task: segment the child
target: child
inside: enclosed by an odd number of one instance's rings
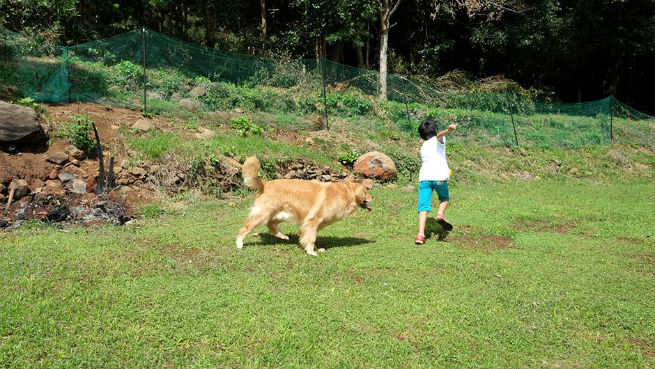
[[[415,244],[420,245],[424,244],[425,240],[425,227],[427,218],[427,214],[431,209],[431,199],[433,190],[436,190],[440,203],[435,219],[443,227],[445,231],[439,238],[443,239],[452,226],[445,217],[444,213],[449,204],[449,200],[448,181],[450,172],[446,158],[446,135],[456,129],[457,124],[451,124],[446,130],[439,132],[437,124],[432,120],[426,120],[419,126],[418,131],[420,136],[424,141],[420,151],[421,153],[422,164],[419,174],[418,197],[418,206],[417,210],[419,215],[418,233],[415,239]]]

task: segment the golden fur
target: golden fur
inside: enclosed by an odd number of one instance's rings
[[[260,167],[259,160],[253,156],[246,160],[242,167],[242,172],[245,184],[250,188],[258,191],[255,201],[243,228],[239,231],[236,242],[237,248],[242,248],[244,239],[251,230],[260,225],[267,224],[269,231],[275,236],[285,240],[289,238],[278,230],[278,226],[281,222],[288,221],[300,225],[300,244],[309,255],[317,255],[315,245],[316,233],[326,226],[350,215],[359,207],[369,210],[368,202],[372,200],[372,196],[366,192],[370,185],[366,186],[360,183],[325,183],[296,179],[281,179],[270,181],[263,181],[258,175]]]

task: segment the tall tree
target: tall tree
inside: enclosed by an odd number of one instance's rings
[[[380,17],[380,61],[379,66],[380,98],[387,98],[387,66],[388,44],[389,31],[392,26],[390,22],[391,17],[397,10],[402,0],[377,0],[378,4],[378,9]]]

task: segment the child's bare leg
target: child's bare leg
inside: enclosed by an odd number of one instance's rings
[[[428,211],[421,211],[420,210],[419,215],[418,234],[424,236],[425,234],[425,229]]]
[[[449,205],[449,200],[445,200],[447,201],[443,201],[439,204],[438,213],[443,215],[446,209]]]

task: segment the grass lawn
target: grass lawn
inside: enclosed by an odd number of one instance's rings
[[[423,247],[414,246],[416,194],[388,188],[372,190],[374,212],[362,211],[321,231],[316,245],[329,249],[317,257],[309,257],[297,247],[296,227],[281,227],[292,235],[291,241],[277,240],[265,234],[246,238],[246,248],[237,251],[234,240],[253,198],[207,201],[188,196],[147,210],[135,227],[76,227],[61,229],[33,224],[0,236],[0,367],[22,368],[239,367],[520,368],[655,367],[655,187],[646,182],[588,184],[574,181],[543,181],[482,184],[456,184],[451,187],[453,202],[448,214],[456,228],[445,243],[431,239]]]

